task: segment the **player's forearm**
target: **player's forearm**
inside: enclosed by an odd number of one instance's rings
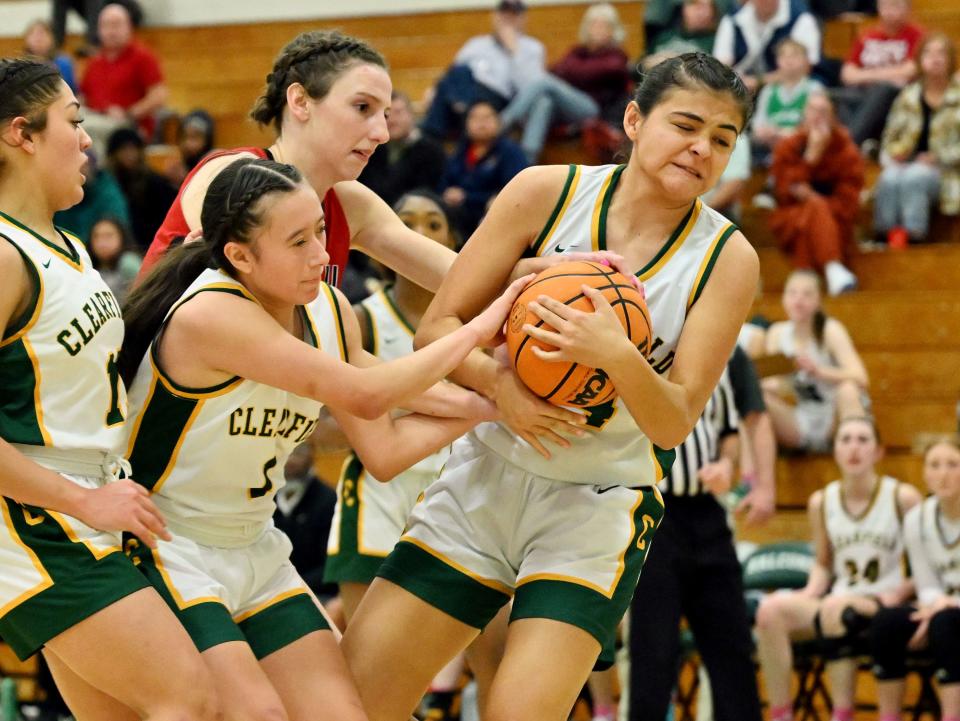
[[[454,383],[440,382],[428,388],[424,393],[409,400],[403,405],[403,409],[424,415],[441,418],[476,418],[480,410],[480,403],[484,401],[474,392],[466,389]]]
[[[390,432],[377,439],[377,443],[368,448],[356,450],[364,466],[376,479],[385,482],[464,435],[477,424],[478,419],[461,419],[437,418],[416,414],[411,414],[392,420]],[[391,453],[382,453],[383,446],[391,448]]]
[[[673,448],[682,443],[692,430],[703,408],[692,408],[686,389],[681,385],[668,381],[655,372],[637,348],[624,336],[624,345],[615,352],[611,352],[611,362],[604,367],[634,420],[647,437],[655,444],[663,448]]]
[[[449,374],[449,378],[462,386],[475,390],[488,398],[494,398],[499,364],[480,349],[476,349],[468,355],[464,361]],[[463,326],[462,320],[453,315],[449,315],[432,318],[428,312],[418,327],[414,342],[416,348],[423,348],[433,344]]]
[[[20,503],[65,513],[75,516],[87,490],[59,474],[38,465],[19,452],[8,443],[0,439],[0,494]]]

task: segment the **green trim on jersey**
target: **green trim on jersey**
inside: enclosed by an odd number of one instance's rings
[[[640,277],[656,265],[671,249],[686,228],[697,206],[697,201],[694,201],[687,212],[683,217],[668,239],[652,259],[642,268],[635,274]]]
[[[152,491],[167,474],[176,460],[176,453],[202,399],[186,398],[171,393],[159,377],[154,377],[147,402],[136,421],[128,456],[130,462],[136,469],[134,477],[137,482]]]
[[[309,594],[305,591],[274,604],[237,624],[258,661],[313,632],[331,629]]]
[[[338,326],[338,330],[341,347],[343,361],[349,363],[349,353],[347,345],[343,320],[339,302],[336,295],[328,284],[322,282],[321,286],[328,294],[331,304],[334,310]]]
[[[3,390],[3,402],[0,406],[0,437],[8,442],[42,446],[46,444],[36,403],[37,385],[36,369],[23,337],[13,342],[0,347],[0,386]]]
[[[616,630],[630,603],[657,527],[662,520],[664,509],[653,487],[637,491],[642,496],[633,513],[634,532],[625,550],[623,561],[624,567],[610,598],[584,585],[567,581],[547,579],[534,580],[527,583],[521,582],[516,591],[510,621],[525,618],[547,618],[571,624],[590,633],[601,646],[601,653],[594,670],[603,670],[612,666]]]
[[[42,289],[42,279],[36,265],[26,252],[12,238],[0,232],[0,237],[8,241],[19,253],[22,257],[33,282],[31,297],[28,307],[21,316],[4,330],[2,341],[6,341],[15,336],[29,326],[32,320],[36,317]],[[0,342],[0,348],[4,344]]]
[[[651,442],[651,446],[653,450],[654,456],[660,468],[660,478],[666,477],[672,468],[676,458],[676,449],[664,449]]]
[[[401,540],[381,566],[377,575],[394,583],[436,608],[466,624],[482,630],[511,598],[507,594],[492,588],[455,569],[413,543]]]
[[[598,221],[598,226],[597,237],[599,250],[606,250],[606,238],[607,214],[616,188],[623,172],[626,168],[626,165],[619,165],[613,172],[602,201]]]
[[[570,192],[574,179],[577,173],[577,166],[574,164],[570,164],[568,170],[568,174],[561,193],[548,219],[536,240],[531,247],[532,255],[538,255],[542,246],[551,233],[558,218],[567,201],[567,197]]]
[[[731,235],[739,229],[736,225],[730,225],[727,229],[722,232],[707,262],[702,275],[694,291],[691,302],[689,304],[688,309],[694,305],[700,296],[705,287],[720,254],[727,241]]]
[[[395,287],[391,284],[381,290],[389,308],[403,326],[411,335],[415,335],[416,330],[403,313],[392,296],[390,291]]]
[[[307,308],[304,306],[297,306],[304,324],[304,328],[308,338],[303,339],[314,348],[319,348],[320,344],[313,319]]]
[[[0,216],[8,222],[33,236],[51,250],[56,253],[64,259],[76,266],[81,266],[81,258],[79,253],[74,245],[60,228],[55,228],[67,245],[70,252],[65,250],[61,247],[51,242],[33,230],[16,219],[0,211]]]

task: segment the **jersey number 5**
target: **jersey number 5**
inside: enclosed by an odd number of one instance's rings
[[[263,470],[264,484],[259,487],[248,488],[248,496],[251,500],[264,497],[273,489],[273,484],[269,477],[269,471],[273,469],[277,464],[277,460],[274,456],[264,464]]]

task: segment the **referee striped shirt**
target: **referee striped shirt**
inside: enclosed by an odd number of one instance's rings
[[[736,433],[739,427],[739,420],[728,366],[724,370],[719,383],[707,403],[705,409],[691,433],[680,446],[676,448],[676,458],[671,471],[658,485],[661,492],[675,496],[690,496],[709,492],[702,485],[698,477],[698,471],[705,465],[718,459],[722,439],[729,434]]]

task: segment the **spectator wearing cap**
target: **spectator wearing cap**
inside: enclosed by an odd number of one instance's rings
[[[442,145],[435,139],[425,135],[414,124],[414,118],[409,97],[402,92],[394,91],[392,95],[391,112],[387,119],[389,141],[373,154],[358,179],[391,206],[406,192],[419,188],[434,188],[444,171],[446,156]]]
[[[499,113],[517,93],[545,73],[545,49],[542,43],[524,32],[526,21],[526,5],[520,0],[501,0],[496,6],[493,16],[493,28],[491,33],[473,37],[459,50],[451,67],[436,86],[433,98],[422,126],[424,132],[442,139],[453,133],[460,134],[466,110],[477,101],[485,101]]]
[[[181,119],[177,137],[179,154],[165,169],[164,174],[175,187],[179,188],[185,178],[196,166],[214,147],[215,124],[210,114],[201,109],[195,109],[188,113]]]
[[[761,85],[772,82],[777,82],[781,79],[776,62],[776,48],[781,41],[789,36],[806,47],[808,59],[812,65],[819,64],[821,57],[821,33],[816,19],[808,10],[803,0],[748,0],[743,6],[721,20],[716,33],[713,52],[714,56],[737,71],[751,90],[755,90]]]
[[[143,138],[132,128],[121,128],[113,132],[108,140],[106,165],[116,180],[126,199],[132,221],[130,225],[137,248],[141,253],[145,252],[163,221],[168,210],[176,198],[177,190],[166,178],[153,171],[146,162]]]
[[[100,151],[111,131],[122,125],[135,125],[146,139],[152,139],[155,127],[154,113],[166,102],[168,92],[159,63],[153,52],[135,39],[134,18],[126,4],[111,2],[103,7],[98,17],[98,30],[101,48],[90,60],[80,84],[82,99],[87,109],[85,126]]]

